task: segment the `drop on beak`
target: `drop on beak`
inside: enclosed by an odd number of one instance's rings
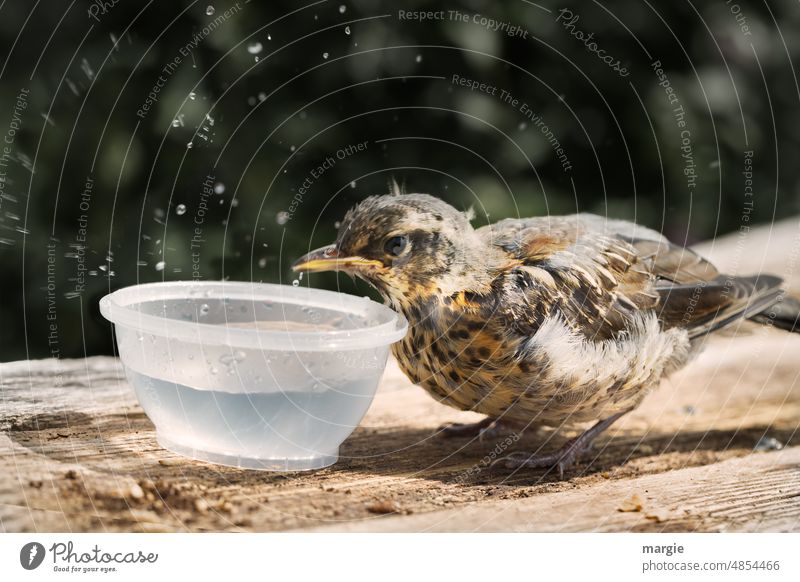
[[[295,261],[292,266],[293,271],[312,272],[333,271],[350,271],[357,270],[369,267],[382,267],[383,265],[380,261],[372,260],[357,256],[342,257],[335,244],[331,244],[312,251]]]

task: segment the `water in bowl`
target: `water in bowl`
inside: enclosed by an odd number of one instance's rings
[[[251,386],[251,391],[234,393],[217,390],[201,389],[144,375],[128,370],[128,376],[146,413],[158,428],[158,441],[164,447],[185,456],[238,467],[278,470],[308,469],[319,468],[333,464],[338,459],[338,446],[331,451],[330,444],[342,442],[355,428],[371,403],[374,390],[373,381],[356,379],[331,386],[320,386],[313,390],[297,390],[259,391],[259,386]]]

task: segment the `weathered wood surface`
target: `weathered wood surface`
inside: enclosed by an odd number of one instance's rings
[[[569,435],[529,434],[498,453],[509,441],[445,440],[433,434],[439,424],[480,418],[442,406],[411,384],[391,362],[375,401],[361,426],[342,447],[342,459],[335,467],[312,473],[280,474],[246,471],[189,461],[158,448],[151,423],[140,410],[115,358],[98,357],[80,360],[18,362],[0,365],[0,531],[260,531],[305,529],[337,531],[800,531],[800,335],[759,328],[749,335],[715,337],[691,366],[657,388],[638,409],[618,424],[597,444],[594,463],[581,465],[560,480],[552,472],[491,469],[488,462],[514,450],[532,450],[549,437],[553,446]],[[735,236],[704,247],[703,252],[729,271],[782,273],[794,293],[800,290],[800,227],[796,220],[753,233],[742,245]]]

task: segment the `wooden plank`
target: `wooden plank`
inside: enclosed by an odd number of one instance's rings
[[[440,423],[478,417],[444,407],[408,382],[394,365],[387,372],[376,400],[365,421],[343,447],[343,460],[334,467],[314,473],[288,475],[243,471],[184,460],[158,448],[151,425],[136,403],[116,360],[103,357],[77,361],[20,363],[1,365],[3,412],[0,425],[0,522],[6,531],[79,531],[99,529],[113,531],[279,530],[352,522],[376,523],[377,511],[391,510],[412,515],[449,508],[454,511],[500,499],[522,499],[555,492],[585,490],[618,481],[746,456],[764,435],[797,445],[796,428],[800,405],[797,361],[800,337],[773,331],[757,337],[760,350],[753,350],[753,338],[718,338],[693,366],[656,390],[635,413],[607,436],[592,467],[581,466],[563,482],[545,471],[514,473],[488,470],[485,460],[498,458],[497,443],[442,439],[431,435]],[[531,434],[514,443],[508,450],[530,450],[540,445],[547,434]]]
[[[525,498],[468,505],[457,509],[311,528],[305,531],[384,532],[438,532],[459,531],[482,532],[599,532],[618,531],[656,532],[673,531],[797,531],[800,527],[800,446],[781,451],[747,456],[709,465],[630,479],[614,480],[588,487]]]

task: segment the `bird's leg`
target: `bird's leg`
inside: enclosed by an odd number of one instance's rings
[[[570,468],[580,458],[590,452],[595,438],[621,417],[633,409],[629,408],[600,421],[575,438],[566,443],[562,448],[551,453],[532,454],[519,452],[507,456],[497,461],[503,461],[507,468],[536,468],[557,467],[561,478],[563,478],[564,471]]]
[[[442,436],[450,438],[466,437],[471,438],[478,437],[481,441],[488,438],[494,438],[505,432],[517,430],[524,428],[508,421],[491,417],[488,417],[477,422],[467,424],[457,423],[453,423],[441,426],[437,432]]]

